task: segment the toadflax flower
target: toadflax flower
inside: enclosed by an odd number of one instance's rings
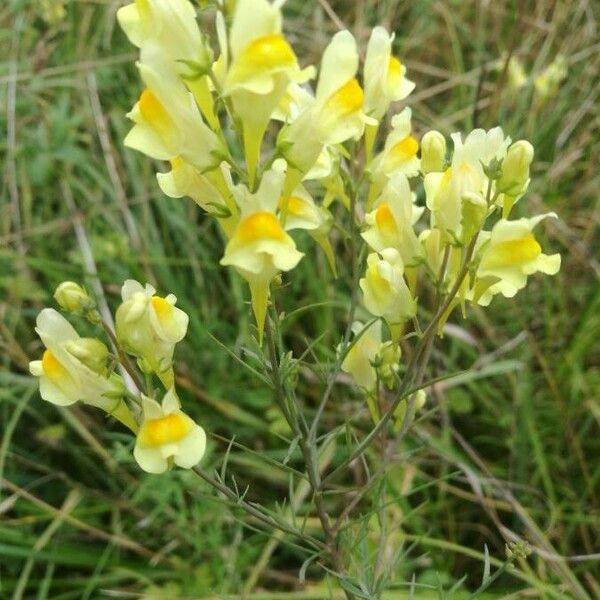
[[[413,226],[422,213],[422,209],[418,208],[413,201],[414,195],[411,191],[408,181],[402,173],[397,173],[392,177],[375,203],[374,209],[364,217],[368,228],[360,235],[374,251],[380,252],[387,248],[394,248],[399,252],[405,266],[412,267],[416,265],[423,253],[422,249],[414,230]]]
[[[298,115],[279,133],[278,144],[290,166],[286,183],[286,190],[293,190],[304,176],[313,166],[321,154],[325,146],[339,144],[349,139],[361,137],[366,123],[376,125],[377,121],[365,115],[363,111],[364,93],[356,78],[359,60],[355,39],[349,31],[341,31],[336,34],[323,53],[318,81],[314,98],[307,94],[299,94],[302,105]]]
[[[342,363],[341,367],[343,371],[350,374],[358,386],[370,391],[375,388],[377,380],[377,374],[374,363],[382,348],[381,321],[377,320],[372,323],[365,326],[362,322],[357,321],[352,324],[352,332],[356,338]]]
[[[527,284],[527,276],[537,272],[553,275],[559,271],[561,262],[560,254],[547,255],[542,253],[542,248],[533,234],[533,228],[542,220],[548,217],[556,217],[555,212],[528,218],[523,218],[513,221],[502,219],[495,224],[491,232],[482,236],[481,257],[476,273],[475,289],[484,282],[488,283],[484,292],[477,290],[479,305],[487,305],[495,294],[499,293],[508,298],[512,297]]]
[[[234,110],[242,123],[245,153],[249,176],[250,185],[253,185],[255,172],[259,157],[262,140],[269,121],[291,82],[302,83],[313,76],[314,68],[300,69],[295,53],[282,33],[282,16],[279,2],[272,4],[267,0],[237,0],[235,7],[229,38],[231,56],[227,54],[225,41],[216,71],[226,70],[223,83],[223,93],[232,98]]]
[[[374,157],[368,168],[371,175],[372,185],[369,200],[377,196],[388,180],[397,173],[402,173],[407,177],[412,177],[418,174],[420,166],[420,160],[417,155],[419,148],[419,143],[411,134],[411,111],[408,107],[391,119],[392,128],[386,139],[383,150]]]
[[[155,372],[167,387],[171,387],[173,382],[172,361],[175,344],[183,339],[186,334],[189,318],[185,312],[175,306],[176,298],[172,293],[164,298],[156,295],[153,287],[147,283],[145,287],[135,280],[126,280],[121,290],[122,304],[118,307],[115,318],[117,339],[126,351],[136,356],[140,367],[146,373]]]
[[[234,190],[241,212],[239,222],[225,249],[221,264],[235,267],[249,284],[251,293],[253,309],[261,342],[271,281],[279,272],[292,270],[304,255],[297,249],[294,241],[285,231],[277,212],[285,176],[285,161],[277,160],[269,171],[263,175],[259,189],[253,194],[243,185],[236,186]]]
[[[106,368],[108,357],[108,350],[104,344],[98,340],[90,338],[81,338],[69,322],[54,309],[46,308],[41,311],[36,320],[36,330],[46,348],[40,360],[30,362],[29,367],[31,374],[39,378],[40,394],[44,400],[60,406],[69,406],[79,401],[103,410],[116,418],[133,431],[137,431],[137,425],[123,398],[125,391],[121,378],[115,374],[109,375]]]
[[[394,34],[389,34],[383,27],[379,26],[373,29],[367,47],[364,69],[364,112],[369,116],[379,120],[383,117],[392,102],[404,99],[414,90],[415,84],[406,78],[406,67],[395,57],[391,53]]]
[[[461,239],[463,232],[463,203],[466,199],[471,205],[487,211],[486,197],[489,181],[484,171],[484,167],[490,164],[493,160],[500,161],[504,159],[511,140],[504,135],[500,126],[488,131],[477,129],[468,134],[463,143],[460,133],[456,133],[451,136],[454,143],[454,149],[451,166],[443,172],[431,172],[426,175],[424,181],[427,207],[431,210],[431,226],[440,230],[445,237],[451,239]]]
[[[404,279],[404,267],[399,252],[393,248],[387,248],[380,252],[381,256],[376,253],[370,254],[367,258],[367,268],[364,277],[360,280],[359,284],[363,292],[365,306],[373,315],[383,317],[389,325],[393,339],[397,340],[401,333],[404,323],[416,314],[416,303]]]
[[[124,144],[158,160],[169,160],[179,157],[201,171],[216,168],[220,163],[225,153],[222,145],[217,136],[204,122],[194,98],[174,72],[160,66],[164,59],[153,49],[152,54],[148,53],[148,60],[137,64],[146,88],[141,94],[139,99],[127,116],[135,122],[125,139]]]
[[[146,396],[142,395],[142,421],[138,432],[134,449],[134,458],[145,472],[157,474],[165,472],[174,464],[180,467],[188,469],[196,465],[201,459],[204,454],[206,446],[206,435],[202,427],[195,423],[191,418],[181,411],[180,404],[174,389],[172,387],[165,395],[161,404]]]

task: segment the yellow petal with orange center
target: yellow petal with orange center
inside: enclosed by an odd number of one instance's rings
[[[139,432],[139,441],[142,446],[149,447],[158,447],[167,444],[174,443],[184,438],[191,430],[192,424],[188,418],[181,414],[174,413],[159,418],[146,420],[142,425]]]
[[[156,130],[161,137],[166,138],[173,128],[173,123],[167,111],[154,94],[150,90],[146,89],[142,93],[139,100],[139,109],[143,118],[149,126]]]
[[[282,34],[273,34],[266,36],[260,37],[249,44],[244,50],[240,56],[238,62],[238,67],[244,69],[248,68],[263,69],[269,70],[284,67],[294,66],[296,63],[296,57],[291,47]]]
[[[47,350],[43,353],[42,360],[42,369],[47,378],[56,383],[57,382],[64,379],[69,376],[68,372],[63,366],[49,350]]]
[[[417,154],[419,147],[418,141],[413,136],[407,136],[399,142],[394,145],[391,150],[391,155],[396,161],[403,162],[409,160]]]
[[[384,233],[388,235],[395,235],[397,232],[397,224],[388,203],[384,202],[377,208],[375,216],[375,221],[379,229]]]
[[[340,117],[348,116],[358,111],[362,108],[364,95],[362,89],[356,79],[351,79],[328,98],[326,105],[326,109],[334,112]]]
[[[240,222],[235,237],[242,243],[250,243],[262,240],[270,240],[283,241],[287,238],[279,220],[273,213],[265,212],[257,212],[247,217]]]
[[[160,320],[168,319],[171,315],[173,310],[173,306],[163,298],[156,296],[152,296],[151,302],[156,314]]]
[[[541,254],[542,250],[540,245],[531,233],[522,238],[513,240],[508,240],[494,245],[486,256],[482,262],[482,267],[486,268],[507,267],[521,265],[536,259]]]

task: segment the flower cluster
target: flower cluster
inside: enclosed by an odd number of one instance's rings
[[[296,268],[304,256],[293,237],[301,229],[320,247],[336,276],[336,252],[343,236],[353,260],[353,283],[360,287],[364,313],[374,318],[367,324],[348,324],[347,343],[339,345],[340,364],[372,402],[382,387],[394,388],[400,368],[400,343],[411,326],[417,339],[423,331],[439,333],[455,306],[488,305],[496,295],[512,298],[535,272],[555,274],[560,268],[560,255],[545,255],[533,229],[553,213],[513,219],[513,209],[528,189],[534,149],[526,140],[513,141],[499,128],[451,134],[451,147],[443,133],[429,130],[420,138],[413,130],[411,109],[394,104],[407,99],[415,86],[401,60],[394,55],[394,35],[377,26],[371,33],[362,66],[356,41],[349,31],[338,32],[323,51],[319,66],[302,65],[282,30],[281,1],[249,0],[220,3],[214,15],[215,35],[200,29],[190,0],[138,0],[118,10],[118,21],[131,42],[140,49],[138,68],[144,88],[128,116],[133,123],[124,144],[170,166],[156,176],[163,193],[174,198],[189,197],[218,223],[224,241],[221,265],[232,267],[248,284],[260,345],[273,281]],[[116,339],[123,353],[133,354],[142,373],[159,378],[167,393],[161,406],[147,394],[139,398],[139,414],[130,415],[123,382],[107,365],[108,349],[99,341],[82,338],[54,311],[42,311],[37,329],[48,349],[41,361],[32,362],[32,373],[39,375],[43,398],[62,405],[80,400],[109,412],[138,432],[135,456],[145,470],[162,472],[171,461],[184,467],[198,461],[204,449],[204,432],[182,413],[174,391],[173,346],[184,337],[189,318],[175,306],[175,296],[158,297],[152,287],[129,281],[123,286],[122,303],[116,314]],[[427,287],[435,291],[434,319],[427,328],[420,328],[418,308]],[[71,285],[64,285],[62,306],[98,318]],[[547,76],[546,88],[560,79],[560,73]],[[371,413],[376,421],[379,407],[371,404]]]
[[[122,303],[116,311],[116,334],[104,324],[113,346],[112,352],[101,339],[81,337],[62,314],[51,308],[44,308],[38,316],[36,331],[45,347],[41,360],[30,362],[30,373],[39,378],[40,392],[43,399],[56,405],[67,406],[80,402],[99,409],[118,420],[136,435],[134,456],[141,468],[150,473],[163,473],[173,464],[189,469],[198,463],[204,453],[206,441],[204,430],[182,411],[174,386],[172,361],[175,344],[186,335],[188,315],[175,306],[176,298],[172,294],[164,298],[156,295],[153,287],[129,280],[122,286]],[[74,282],[64,282],[56,289],[55,298],[63,310],[74,315],[84,315],[96,326],[101,318],[93,309],[93,301],[84,289]],[[153,373],[159,378],[166,391],[161,404],[144,392],[151,393],[149,388],[128,390],[124,378],[114,370],[118,364],[139,381],[126,354],[136,357],[139,368],[150,383]]]
[[[281,3],[264,0],[236,0],[231,16],[218,9],[214,18],[219,48],[215,59],[209,34],[199,29],[189,0],[137,0],[118,12],[119,22],[132,43],[140,48],[139,72],[146,87],[129,115],[135,124],[124,142],[154,158],[171,161],[171,172],[157,174],[162,191],[173,197],[188,196],[218,220],[227,239],[221,264],[231,266],[248,282],[260,343],[273,279],[295,268],[303,257],[290,233],[304,228],[324,251],[335,273],[335,260],[329,231],[341,213],[331,209],[335,200],[345,207],[368,248],[365,273],[360,282],[366,311],[386,322],[391,340],[382,343],[380,326],[373,326],[345,358],[342,366],[367,391],[391,376],[376,377],[376,366],[398,361],[399,343],[408,322],[416,318],[418,289],[428,280],[443,298],[455,294],[438,324],[440,330],[455,304],[470,302],[486,306],[497,293],[509,298],[525,286],[528,276],[536,272],[557,273],[561,257],[544,255],[532,229],[549,214],[531,218],[509,219],[514,205],[527,191],[534,148],[524,139],[513,143],[499,128],[452,135],[452,152],[448,153],[446,138],[438,131],[428,131],[419,142],[413,132],[409,107],[391,116],[391,130],[382,138],[380,127],[393,103],[407,98],[414,88],[401,61],[393,54],[394,36],[379,26],[372,31],[361,70],[356,40],[348,30],[337,33],[323,52],[319,68],[302,66],[282,30]],[[271,153],[263,160],[262,149],[266,130],[274,131]],[[426,203],[420,204],[414,191],[423,186]],[[363,155],[355,151],[359,139],[364,139]],[[237,132],[239,144],[228,142]]]

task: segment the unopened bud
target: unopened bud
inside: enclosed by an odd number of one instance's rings
[[[106,372],[109,354],[108,348],[100,340],[93,338],[78,338],[80,339],[70,341],[66,343],[66,350],[73,356],[86,366],[96,373],[104,375]]]
[[[377,369],[379,373],[379,377],[386,386],[391,389],[393,387],[396,380],[396,374],[399,368],[399,363],[401,356],[401,350],[399,344],[389,341],[383,344],[380,349],[376,358],[376,364],[374,365]]]
[[[73,313],[81,313],[92,308],[94,303],[85,290],[81,286],[74,282],[70,281],[64,281],[55,289],[54,297],[57,302],[65,311]]]
[[[426,402],[426,394],[424,390],[420,388],[415,394],[414,405],[415,409],[415,413],[419,411],[425,406]]]
[[[511,145],[508,149],[507,155],[502,164],[502,174],[498,180],[496,186],[497,191],[513,196],[521,194],[525,189],[529,181],[529,174],[530,166],[533,160],[534,152],[533,146],[527,140],[519,140]]]
[[[443,135],[439,131],[433,130],[426,133],[421,140],[421,169],[424,174],[432,172],[442,172],[445,166],[446,146],[446,141]]]

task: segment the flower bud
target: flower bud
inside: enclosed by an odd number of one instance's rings
[[[80,338],[66,343],[65,347],[68,352],[86,366],[96,373],[104,375],[106,371],[109,353],[108,349],[104,343],[97,339],[93,338]]]
[[[421,171],[425,174],[432,172],[440,172],[444,171],[446,151],[446,141],[443,135],[439,131],[433,130],[426,133],[421,140]]]
[[[81,286],[74,282],[70,281],[64,281],[55,289],[54,297],[57,302],[65,311],[73,313],[80,313],[92,307],[94,303],[85,290]]]
[[[389,341],[383,344],[380,349],[378,355],[377,367],[380,379],[389,389],[393,388],[396,378],[396,374],[399,368],[399,363],[401,356],[401,349],[399,344]]]
[[[496,188],[499,192],[514,196],[521,194],[527,186],[529,181],[529,171],[534,155],[534,150],[532,145],[526,140],[519,140],[511,145],[508,149],[507,154],[502,166],[502,174],[498,180]]]

